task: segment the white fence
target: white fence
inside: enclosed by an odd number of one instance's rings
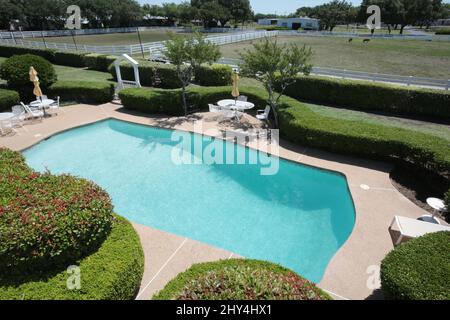
[[[22,31],[0,32],[0,39],[23,39],[32,38],[61,37],[68,37],[74,35],[78,36],[87,35],[105,34],[124,33],[135,33],[139,28],[139,31],[163,31],[186,32],[192,32],[196,30],[205,33],[234,33],[246,31],[244,28],[212,28],[208,29],[200,28],[167,27],[126,27],[124,28],[106,28],[92,29],[70,30],[58,30],[36,31]]]
[[[406,34],[402,35],[386,34],[377,34],[371,35],[365,34],[361,34],[350,32],[336,32],[314,31],[307,31],[299,32],[294,30],[292,31],[278,31],[278,36],[296,36],[319,37],[338,37],[353,38],[376,39],[382,39],[405,40],[433,41],[450,41],[450,36],[444,35],[410,35]]]
[[[143,52],[150,54],[160,53],[165,47],[165,42],[155,42],[139,44],[116,46],[97,46],[69,43],[55,43],[43,41],[35,41],[20,39],[0,39],[0,43],[12,45],[17,45],[34,48],[42,48],[55,49],[63,51],[76,51],[105,54],[131,54],[129,55],[139,54]],[[211,42],[220,45],[230,44],[233,43],[258,39],[277,35],[276,31],[258,31],[254,32],[245,32],[227,35],[212,35],[206,38]]]
[[[389,83],[410,86],[415,86],[436,89],[450,90],[450,79],[438,79],[422,77],[406,76],[394,75],[356,71],[328,68],[314,67],[311,74],[317,75],[345,79],[363,80],[375,82]],[[222,58],[219,62],[237,68],[241,62],[241,60]]]

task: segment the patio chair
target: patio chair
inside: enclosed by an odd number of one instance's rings
[[[219,106],[211,104],[209,104],[209,112],[213,113],[217,113],[221,112],[221,108]]]
[[[271,108],[268,104],[268,106],[266,106],[265,110],[258,110],[257,113],[256,118],[260,120],[268,120],[268,119],[270,112]]]
[[[58,96],[55,103],[51,104],[48,108],[48,109],[47,113],[53,116],[54,115],[58,115],[58,114],[60,107],[60,97]]]
[[[12,112],[14,115],[14,116],[11,121],[13,126],[23,126],[23,122],[25,121],[26,117],[26,113],[24,109],[21,105],[16,105],[12,107]]]
[[[22,102],[21,103],[22,107],[25,109],[26,115],[26,119],[38,119],[42,120],[43,116],[44,118],[44,113],[42,110],[38,110],[30,109],[30,107]]]
[[[248,97],[243,95],[239,96],[237,99],[238,101],[247,102],[248,101]]]
[[[420,237],[430,233],[433,233],[443,231],[450,231],[450,227],[409,218],[399,216],[395,216],[388,229],[390,232],[394,230],[394,225],[397,225],[400,235],[395,243],[395,247],[399,245],[406,239],[411,239]]]

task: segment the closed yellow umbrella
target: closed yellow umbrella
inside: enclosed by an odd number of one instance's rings
[[[232,74],[233,87],[231,95],[236,99],[240,96],[239,88],[239,82],[240,78],[237,72],[236,72]]]
[[[33,94],[38,98],[43,96],[43,94],[41,90],[37,71],[35,70],[33,66],[31,66],[29,71],[30,81],[33,82],[34,86]]]

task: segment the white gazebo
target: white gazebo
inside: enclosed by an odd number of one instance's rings
[[[116,60],[115,61],[115,67],[117,78],[118,84],[118,88],[117,86],[118,91],[124,89],[124,88],[133,86],[134,87],[141,87],[139,71],[139,63],[135,60],[126,54],[124,54]],[[134,81],[128,80],[123,80],[120,66],[122,62],[122,61],[126,61],[132,65],[134,70],[134,75],[135,79]]]

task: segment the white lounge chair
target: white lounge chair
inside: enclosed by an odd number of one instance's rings
[[[221,112],[221,108],[219,106],[211,104],[209,104],[209,112],[213,113],[217,113]]]
[[[260,120],[268,120],[268,119],[270,112],[271,108],[268,104],[268,106],[266,106],[265,110],[258,110],[257,113],[256,118]]]
[[[410,239],[417,238],[425,235],[429,233],[433,233],[443,231],[450,231],[450,227],[444,226],[437,224],[431,223],[409,218],[399,216],[395,216],[389,227],[389,231],[394,230],[394,225],[397,225],[400,235],[395,243],[395,247],[401,244],[405,238]]]
[[[237,99],[238,101],[247,102],[248,101],[248,97],[243,95],[239,96]]]
[[[21,104],[24,109],[25,109],[26,115],[26,119],[42,119],[44,116],[44,112],[41,110],[33,110],[27,105],[25,105],[22,101]]]
[[[16,105],[12,107],[12,112],[14,115],[15,116],[11,119],[13,127],[14,126],[23,126],[23,122],[25,121],[26,117],[26,113],[24,108],[20,105]]]
[[[58,114],[60,107],[60,97],[58,96],[55,103],[51,104],[48,108],[47,113],[51,115],[58,115]]]

